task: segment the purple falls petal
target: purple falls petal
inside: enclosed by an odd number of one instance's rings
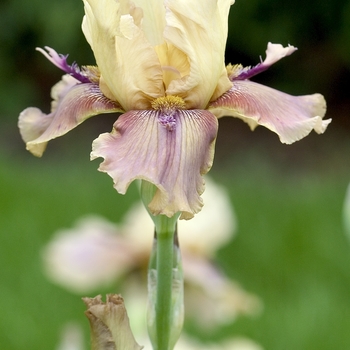
[[[80,124],[87,119],[97,114],[121,111],[120,105],[106,98],[101,92],[97,84],[90,83],[86,84],[79,84],[73,83],[69,85],[65,84],[57,88],[63,81],[61,81],[53,87],[52,94],[54,100],[52,104],[52,112],[49,114],[44,114],[37,108],[30,107],[26,109],[20,114],[18,124],[22,138],[26,143],[26,149],[36,156],[41,157],[46,147],[48,141],[65,134]]]
[[[258,125],[262,125],[274,132],[278,134],[282,143],[290,144],[301,139],[310,133],[313,129],[318,133],[323,133],[332,119],[322,120],[326,111],[326,103],[322,95],[318,94],[299,96],[292,96],[257,83],[252,82],[248,80],[235,80],[231,89],[211,104],[209,110],[218,117],[227,115],[243,119],[253,129]]]
[[[207,173],[211,167],[214,154],[214,146],[217,133],[217,118],[208,111],[200,110],[176,110],[175,114],[167,120],[161,111],[151,110],[143,111],[130,111],[120,116],[111,133],[102,134],[93,143],[91,159],[103,156],[104,160],[100,165],[99,170],[107,173],[113,178],[114,186],[118,192],[124,194],[132,181],[136,179],[143,179],[152,183],[158,188],[149,206],[153,215],[163,214],[170,217],[178,212],[182,212],[181,218],[187,219],[192,218],[195,213],[199,212],[203,204],[200,196],[204,190],[204,181],[201,175]]]

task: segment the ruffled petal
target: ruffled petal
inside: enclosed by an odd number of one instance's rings
[[[313,129],[319,134],[324,132],[331,119],[323,120],[326,110],[326,103],[323,96],[319,94],[300,96],[292,96],[257,83],[252,82],[248,80],[235,80],[231,89],[210,105],[209,110],[218,117],[227,116],[239,117],[248,123],[253,130],[258,125],[262,125],[274,132],[277,133],[282,143],[290,144],[308,135]]]
[[[52,112],[48,115],[41,112],[40,109],[31,107],[26,109],[20,114],[18,124],[22,138],[26,143],[27,149],[36,156],[41,157],[46,147],[48,141],[65,134],[80,124],[87,119],[97,114],[123,111],[117,103],[110,100],[105,97],[100,90],[97,84],[87,83],[89,84],[76,84],[68,85],[61,81],[53,87],[52,94],[56,99],[52,105]]]
[[[79,67],[75,62],[71,65],[70,66],[67,62],[68,55],[65,55],[59,54],[53,49],[47,46],[44,47],[47,51],[47,52],[41,48],[36,48],[36,50],[40,52],[52,63],[57,67],[67,73],[73,77],[77,80],[83,83],[87,83],[92,82],[86,74],[83,74],[86,72],[81,71]]]
[[[176,110],[175,119],[166,121],[161,111],[151,110],[131,111],[120,116],[115,124],[111,134],[106,133],[99,136],[93,143],[91,160],[101,156],[105,159],[101,164],[99,170],[107,173],[114,179],[114,186],[118,192],[124,194],[132,181],[136,179],[143,179],[152,183],[158,188],[149,206],[153,215],[163,214],[170,217],[178,212],[182,212],[182,218],[189,219],[200,210],[203,204],[200,195],[204,190],[204,181],[201,176],[209,171],[213,160],[215,139],[217,134],[217,119],[210,112],[201,110]]]
[[[54,115],[53,113],[57,108],[59,102],[67,93],[71,88],[80,82],[68,74],[65,74],[62,78],[57,84],[55,84],[51,90],[51,95],[52,99],[51,106],[51,113],[47,115],[43,113],[37,108],[32,107],[28,108],[21,113],[19,119],[18,126],[23,140],[26,143],[36,139],[41,136],[48,127],[52,121]],[[46,142],[33,146],[31,153],[41,156],[45,150],[48,142]]]
[[[119,2],[111,0],[84,0],[85,14],[82,25],[85,36],[92,48],[98,66],[101,72],[102,80],[106,85],[108,89],[102,83],[101,88],[107,97],[111,97],[110,92],[125,110],[149,108],[153,99],[164,95],[162,76],[162,70],[156,52],[147,39],[141,28],[142,18],[140,9],[132,5],[130,1],[125,0]]]
[[[240,65],[236,65],[230,75],[229,71],[229,76],[230,80],[242,80],[249,79],[254,76],[268,69],[272,65],[284,57],[289,56],[298,49],[293,46],[289,45],[286,47],[284,47],[280,44],[274,44],[269,41],[266,52],[266,57],[264,61],[251,68],[252,67],[246,67],[244,68]]]
[[[49,126],[53,118],[53,114],[47,114],[42,113],[40,109],[33,107],[29,107],[22,111],[19,117],[18,125],[22,139],[27,144],[27,148],[34,156],[41,157],[45,150],[48,142],[43,142],[36,144],[34,144],[29,147],[27,143],[38,138],[42,135]]]
[[[176,95],[182,97],[185,101],[188,109],[195,108],[205,108],[215,92],[218,97],[228,90],[232,85],[225,73],[224,56],[227,34],[227,21],[229,9],[233,1],[229,0],[221,0],[217,1],[209,0],[196,1],[180,0],[170,0],[166,2],[166,27],[164,32],[164,36],[167,42],[172,44],[187,55],[190,65],[190,73],[180,79],[172,81],[167,90],[167,95]],[[176,68],[178,63],[175,60],[169,64]]]

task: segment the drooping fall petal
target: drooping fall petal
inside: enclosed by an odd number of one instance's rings
[[[185,101],[188,109],[193,108],[205,109],[214,92],[218,97],[230,88],[231,84],[227,76],[224,64],[224,56],[227,34],[227,21],[229,9],[234,0],[221,0],[217,1],[207,0],[199,1],[177,0],[170,0],[166,2],[166,27],[164,32],[164,36],[167,42],[173,45],[182,51],[187,55],[190,66],[190,73],[180,79],[172,81],[167,90],[167,95],[176,95],[182,97]],[[176,68],[178,63],[174,61],[169,64]]]
[[[131,111],[121,115],[115,124],[111,134],[103,134],[94,141],[91,158],[104,157],[104,161],[100,166],[99,170],[107,173],[114,179],[114,186],[119,193],[125,193],[130,183],[136,179],[142,179],[153,183],[158,189],[149,207],[153,215],[163,214],[171,217],[177,212],[182,212],[182,218],[190,218],[202,208],[202,202],[200,195],[204,189],[204,181],[201,176],[209,170],[212,164],[215,140],[217,132],[217,119],[209,111],[195,110],[176,110],[175,114],[171,117],[163,115],[161,111],[155,110],[147,110],[145,111]]]
[[[262,125],[274,132],[277,133],[282,143],[290,144],[301,139],[310,133],[313,129],[319,134],[324,132],[331,119],[322,120],[325,114],[326,108],[326,103],[322,95],[318,94],[299,96],[292,96],[282,92],[248,80],[234,80],[232,88],[226,93],[211,104],[209,110],[218,117],[225,116],[231,116],[240,118],[247,122],[252,129],[259,125]]]
[[[88,308],[85,313],[90,323],[92,350],[141,350],[143,347],[137,344],[130,328],[129,319],[124,304],[123,298],[119,295],[107,295],[106,303],[102,302],[101,295],[94,298],[82,298]]]
[[[84,34],[92,49],[98,66],[101,72],[102,80],[101,88],[105,95],[119,102],[125,110],[150,108],[150,100],[164,95],[162,76],[162,70],[156,52],[147,39],[141,28],[142,12],[127,0],[118,2],[111,0],[84,0],[85,10],[85,15],[82,26]]]
[[[18,124],[22,138],[26,142],[27,148],[31,153],[38,157],[42,156],[48,141],[65,134],[92,116],[103,113],[118,112],[123,111],[117,103],[110,100],[102,94],[97,84],[91,83],[82,84],[72,81],[73,78],[69,76],[67,84],[62,84],[62,81],[55,85],[52,90],[52,95],[54,99],[52,106],[52,112],[49,114],[42,113],[40,109],[31,107],[24,110],[20,115]],[[63,79],[67,79],[65,75]]]

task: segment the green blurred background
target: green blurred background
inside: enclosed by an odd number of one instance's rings
[[[253,80],[292,94],[322,93],[328,101],[328,116],[333,120],[324,136],[313,134],[291,146],[281,145],[276,135],[260,127],[252,133],[242,121],[229,118],[221,119],[215,162],[211,174],[216,181],[226,185],[236,211],[239,225],[237,238],[218,254],[217,262],[228,275],[238,281],[248,290],[260,296],[264,303],[264,312],[257,318],[242,318],[220,330],[204,334],[192,324],[186,324],[187,330],[205,341],[220,339],[233,335],[241,335],[252,338],[267,350],[293,350],[350,349],[350,245],[342,224],[342,207],[350,175],[350,120],[349,116],[350,46],[350,2],[345,0],[319,1],[238,0],[231,10],[226,62],[254,65],[259,62],[259,55],[264,56],[267,42],[291,44],[300,49]],[[73,319],[88,328],[83,315],[84,307],[79,298],[48,282],[42,272],[40,251],[55,230],[61,227],[71,227],[76,219],[87,213],[99,213],[114,221],[118,221],[138,195],[134,185],[126,196],[120,196],[112,188],[112,182],[107,175],[96,172],[98,161],[89,163],[90,142],[101,133],[110,130],[116,116],[110,115],[93,118],[69,134],[51,143],[42,159],[36,159],[26,151],[16,126],[18,114],[28,106],[36,106],[46,111],[50,109],[50,88],[60,77],[62,73],[33,49],[37,46],[50,46],[81,64],[94,64],[94,59],[80,29],[84,6],[77,0],[56,0],[46,1],[2,0],[0,7],[0,283],[0,347],[7,350],[54,349],[58,342],[62,326]]]

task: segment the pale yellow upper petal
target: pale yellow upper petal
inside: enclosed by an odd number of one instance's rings
[[[150,100],[164,95],[162,71],[156,52],[147,39],[140,26],[142,22],[142,10],[136,7],[129,1],[97,0],[83,0],[85,5],[85,16],[83,20],[83,31],[93,51],[103,79],[101,89],[109,98],[111,94],[119,102],[125,110],[136,109],[146,109],[150,107]]]
[[[133,0],[133,2],[137,7],[142,8],[143,12],[143,19],[141,25],[141,27],[144,32],[147,39],[152,46],[161,45],[164,41],[163,33],[165,26],[165,8],[163,0]]]
[[[164,37],[168,43],[173,45],[184,53],[187,57],[190,68],[189,74],[171,82],[165,92],[170,95],[177,95],[183,98],[186,102],[187,108],[205,108],[213,95],[218,96],[227,91],[232,85],[225,74],[224,54],[227,36],[227,21],[229,9],[233,1],[229,0],[221,0],[217,1],[213,0],[192,1],[184,0],[168,0],[166,3],[166,25],[164,33]],[[176,59],[171,59],[170,65],[176,68],[177,64]]]
[[[177,80],[190,74],[190,63],[186,54],[173,45],[165,42],[161,45],[157,45],[155,48],[162,67],[163,73],[163,80],[166,90],[170,84],[173,80]]]

